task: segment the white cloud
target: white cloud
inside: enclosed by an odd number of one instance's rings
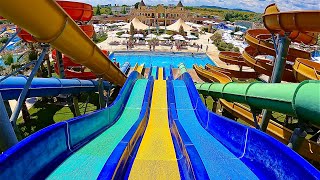
[[[272,3],[276,3],[278,7],[281,11],[296,10],[315,10],[320,9],[320,5],[319,0],[182,0],[184,5],[196,6],[205,5],[211,5],[229,8],[238,8],[255,11],[256,12],[263,12],[266,6]],[[141,0],[117,0],[113,1],[97,0],[76,0],[74,1],[85,2],[93,5],[102,4],[118,4],[122,5],[123,4],[132,5]],[[154,5],[159,4],[159,0],[143,0],[148,5]],[[161,3],[164,4],[176,4],[179,0],[162,0]]]

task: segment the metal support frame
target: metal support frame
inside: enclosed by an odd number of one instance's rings
[[[108,105],[110,99],[111,89],[112,84],[109,84],[107,92],[107,94],[105,106],[107,109]]]
[[[291,42],[289,38],[287,33],[285,33],[285,35],[279,38],[279,42],[278,49],[276,52],[278,52],[276,57],[276,61],[274,63],[273,70],[271,78],[270,83],[280,83],[282,78],[286,63],[286,59],[288,52],[289,46]],[[266,130],[270,119],[271,111],[268,111],[264,109],[262,113],[263,114],[262,119],[262,121],[260,125],[261,126],[261,130],[265,132]]]
[[[18,34],[19,32],[20,34],[21,29],[20,29],[18,30],[17,30],[15,34],[10,37],[10,39],[8,39],[6,43],[0,48],[0,54],[8,45]]]
[[[78,98],[78,97],[74,95],[73,98],[73,104],[75,112],[76,117],[77,116],[80,116],[81,115],[79,107]]]
[[[49,57],[49,56],[48,52],[45,56],[45,58],[44,58],[46,62],[48,71],[48,77],[52,77],[52,70]]]
[[[97,82],[99,82],[98,87],[99,97],[99,101],[100,109],[105,107],[106,104],[104,98],[104,86],[102,78],[99,77],[99,81]]]
[[[304,127],[302,126],[299,128],[295,128],[290,138],[289,143],[287,146],[296,151],[301,147],[303,141],[307,135],[307,132],[306,132]]]
[[[256,129],[260,129],[261,128],[257,119],[257,115],[259,112],[259,111],[251,107],[251,112],[253,116],[254,122]]]
[[[89,104],[90,95],[88,95],[85,105],[84,112],[83,114],[86,114],[87,108],[88,102]]]
[[[218,103],[218,99],[214,98],[211,96],[212,100],[213,98],[212,112],[216,113],[216,111]]]
[[[56,58],[58,65],[59,72],[59,76],[61,79],[65,78],[64,67],[62,56],[62,53],[60,51],[56,50]]]
[[[18,140],[15,133],[13,128],[10,122],[6,109],[3,99],[0,92],[0,150],[3,151],[18,143]]]
[[[24,102],[26,98],[26,96],[32,81],[38,70],[40,66],[41,65],[45,55],[47,52],[49,48],[49,46],[45,45],[43,48],[42,52],[35,65],[28,79],[27,80],[26,84],[24,86],[23,90],[22,90],[15,108],[13,113],[10,118],[10,120],[13,124],[15,128],[16,125],[16,121],[20,112],[22,105]]]

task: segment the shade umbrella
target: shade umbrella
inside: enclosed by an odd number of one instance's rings
[[[166,41],[168,40],[162,37],[159,37],[158,40],[161,41]]]
[[[177,39],[182,37],[183,39],[183,36],[179,34],[177,34],[173,36],[173,39]]]
[[[129,34],[123,34],[119,37],[122,38],[128,38],[132,36]]]
[[[132,37],[137,38],[143,38],[145,36],[142,34],[134,34],[134,36]]]
[[[192,35],[188,35],[187,37],[186,35],[186,38],[191,40],[198,39],[196,36]]]
[[[169,38],[173,35],[166,34],[162,34],[161,37],[164,38]]]
[[[186,39],[182,36],[177,36],[173,38],[175,39],[173,40],[179,40],[184,41]]]
[[[149,38],[154,39],[152,38],[157,38],[157,35],[153,34],[149,34],[145,37]]]

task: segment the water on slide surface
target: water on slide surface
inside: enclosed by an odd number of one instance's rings
[[[68,158],[54,171],[49,175],[48,179],[96,179],[98,176],[104,165],[114,149],[133,125],[138,119],[140,113],[145,91],[148,80],[143,79],[141,80],[137,80],[133,88],[129,98],[126,106],[121,116],[117,122],[109,128],[86,145],[73,154]],[[101,118],[107,118],[105,117],[98,117]]]
[[[187,88],[183,80],[179,80],[173,81],[177,112],[179,121],[197,150],[200,156],[210,178],[211,179],[239,179],[241,176],[241,179],[258,179],[252,171],[237,157],[231,152],[208,132],[204,129],[198,121],[191,102]]]

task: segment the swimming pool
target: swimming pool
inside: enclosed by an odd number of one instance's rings
[[[194,54],[193,58],[191,54],[192,53],[184,53],[158,52],[142,52],[132,51],[128,52],[115,52],[113,56],[111,54],[110,59],[116,58],[116,61],[122,64],[125,62],[129,62],[133,67],[136,63],[140,64],[144,63],[145,67],[149,68],[151,66],[168,67],[172,64],[173,68],[178,68],[179,63],[184,63],[187,68],[192,68],[193,63],[194,64],[203,65],[208,64],[215,65],[208,56],[204,53],[200,53]]]

